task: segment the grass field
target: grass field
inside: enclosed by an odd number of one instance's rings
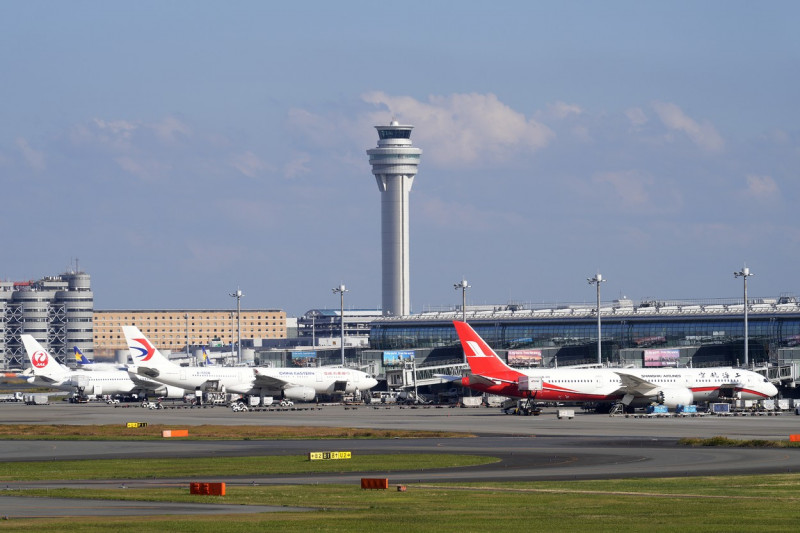
[[[318,531],[442,532],[567,531],[618,532],[622,531],[667,532],[796,531],[800,515],[800,474],[520,483],[411,484],[401,493],[391,483],[391,471],[449,467],[492,461],[484,457],[431,454],[356,456],[351,461],[310,462],[299,456],[149,460],[101,460],[0,463],[0,482],[42,479],[115,479],[140,476],[151,479],[170,477],[191,478],[260,475],[303,472],[385,472],[390,482],[389,491],[364,491],[357,485],[290,485],[272,486],[228,485],[226,497],[189,495],[189,487],[91,490],[63,489],[12,491],[0,491],[2,495],[30,495],[55,497],[310,507],[317,511],[200,516],[84,517],[41,519],[15,518],[0,521],[0,531],[59,532],[233,532],[276,531],[283,533]],[[36,425],[43,438],[132,438],[124,428],[99,426],[95,429],[54,426],[48,430]],[[253,436],[253,427],[241,427],[242,433],[225,427],[226,438],[279,438],[267,435]],[[192,427],[195,438],[212,438],[217,429],[210,426],[204,432]],[[696,441],[691,445],[730,445],[730,442]],[[19,425],[7,431],[30,438]],[[318,437],[319,428],[312,428],[305,438]],[[336,436],[353,430],[330,430]],[[134,438],[155,438],[145,432]],[[160,429],[154,426],[148,429],[160,435]],[[303,434],[295,434],[289,438],[303,438]],[[412,432],[427,437],[426,432]]]
[[[797,529],[800,479],[797,475],[712,477],[498,484],[409,485],[407,491],[365,491],[356,486],[331,485],[297,486],[231,486],[224,497],[190,496],[187,488],[143,490],[83,491],[72,490],[26,491],[35,494],[52,496],[181,501],[314,507],[319,511],[195,517],[16,519],[0,523],[2,531],[95,531],[246,532],[257,531],[304,532],[314,531],[467,532],[520,530],[525,531],[582,531],[605,532],[634,531],[658,532],[667,531],[717,532],[722,531],[792,531]]]
[[[307,456],[210,457],[188,458],[117,459],[18,462],[0,463],[0,482],[51,480],[140,479],[257,476],[285,474],[364,472],[385,472],[471,466],[496,462],[495,458],[469,455],[435,454],[393,454],[389,455],[354,455],[351,460],[309,461]]]
[[[395,438],[446,438],[471,437],[469,434],[444,431],[395,430],[351,428],[290,426],[259,426],[179,425],[166,425],[154,424],[143,427],[129,428],[122,424],[88,425],[0,424],[0,439],[5,440],[160,440],[162,430],[189,429],[189,439],[230,440],[288,439],[372,439]]]

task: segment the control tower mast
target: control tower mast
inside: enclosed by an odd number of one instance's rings
[[[409,195],[420,160],[422,149],[412,147],[410,136],[413,126],[400,124],[394,120],[387,126],[375,126],[379,134],[378,147],[366,151],[381,194],[382,260],[382,311],[385,316],[404,316],[410,314],[409,267],[409,210],[408,205]]]

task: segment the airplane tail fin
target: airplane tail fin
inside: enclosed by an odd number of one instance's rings
[[[163,355],[159,351],[141,332],[136,326],[123,326],[123,330],[129,349],[131,359],[136,366],[149,369],[159,369],[170,368],[175,365],[171,362]]]
[[[77,346],[74,346],[74,354],[76,361],[79,365],[84,365],[91,364],[91,363],[85,356]]]
[[[205,347],[202,347],[203,361],[204,366],[213,366],[213,363],[209,356]]]
[[[52,379],[57,379],[70,371],[49,354],[33,336],[24,334],[21,338],[32,366],[34,375]]]
[[[517,373],[505,364],[492,349],[474,330],[467,322],[453,321],[454,325],[459,338],[470,369],[471,373],[483,376],[497,376],[508,372]]]

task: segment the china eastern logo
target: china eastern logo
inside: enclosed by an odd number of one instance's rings
[[[40,369],[46,367],[48,362],[48,354],[42,350],[38,350],[32,354],[31,359],[33,366]]]
[[[132,339],[141,344],[141,347],[131,347],[142,352],[139,354],[135,356],[141,358],[141,361],[149,361],[152,357],[155,351],[154,347],[153,347],[145,337],[140,339]]]

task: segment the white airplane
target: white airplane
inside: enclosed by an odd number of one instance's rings
[[[119,395],[136,394],[142,396],[152,396],[170,398],[182,398],[186,392],[182,389],[173,387],[139,376],[130,374],[124,370],[72,370],[61,364],[47,352],[35,338],[30,335],[22,335],[21,339],[25,347],[30,362],[33,375],[28,378],[28,383],[77,393],[82,396]]]
[[[122,370],[127,371],[127,366],[114,363],[100,363],[89,361],[78,347],[75,345],[73,349],[75,358],[77,364],[77,368],[85,370]]]
[[[635,407],[657,402],[671,408],[715,399],[723,395],[733,396],[740,399],[764,399],[777,395],[778,389],[763,376],[755,372],[731,367],[697,368],[619,368],[556,368],[525,370],[510,368],[466,322],[453,321],[471,372],[460,380],[463,386],[491,394],[545,401],[567,401],[620,402],[627,406]]]
[[[286,399],[301,401],[313,401],[318,394],[342,394],[369,390],[377,384],[377,380],[368,374],[357,370],[337,367],[297,368],[226,367],[219,366],[181,367],[171,362],[155,348],[136,326],[122,326],[134,365],[130,370],[168,385],[188,389],[225,392],[261,396],[280,396]]]

